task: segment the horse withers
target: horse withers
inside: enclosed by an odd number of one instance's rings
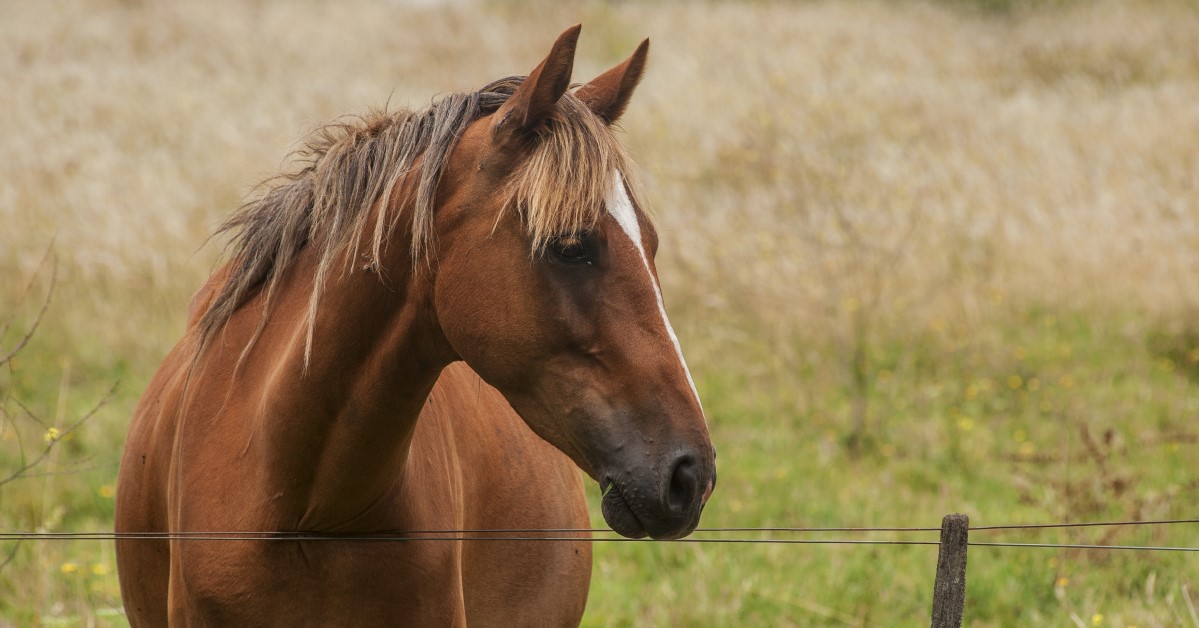
[[[586,529],[588,519],[579,467],[601,485],[604,520],[624,537],[674,539],[694,531],[715,481],[714,454],[700,402],[665,310],[653,260],[658,236],[641,208],[633,165],[611,128],[625,109],[645,67],[648,40],[627,60],[585,85],[569,89],[578,25],[565,31],[530,76],[500,79],[473,93],[450,94],[424,110],[369,114],[320,128],[303,146],[297,166],[273,179],[221,227],[232,236],[229,257],[193,299],[186,333],[157,372],[134,414],[120,470],[115,530],[164,538],[117,540],[122,596],[131,625],[568,625],[580,622],[592,568],[586,532],[561,541],[420,541],[416,530]],[[203,540],[203,535],[270,534],[270,540]],[[337,537],[382,534],[414,540],[356,541]]]

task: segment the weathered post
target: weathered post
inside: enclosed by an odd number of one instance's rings
[[[966,572],[969,519],[965,514],[949,514],[943,518],[933,599],[931,624],[932,628],[960,628],[962,624],[966,587]]]

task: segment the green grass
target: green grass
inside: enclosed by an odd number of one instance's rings
[[[937,527],[943,514],[964,511],[974,525],[1194,517],[1196,436],[1189,418],[1199,398],[1183,367],[1151,351],[1144,339],[1123,335],[1115,321],[1038,312],[1014,321],[993,343],[929,339],[924,345],[895,345],[876,356],[879,365],[898,364],[921,352],[914,366],[893,370],[883,365],[873,372],[868,398],[875,425],[867,443],[856,451],[848,448],[850,396],[845,388],[771,374],[763,389],[807,389],[818,412],[795,413],[768,393],[744,394],[756,385],[697,365],[719,455],[720,485],[704,516],[704,526]],[[588,622],[598,625],[917,625],[927,621],[936,561],[935,547],[600,544]],[[1190,584],[1196,558],[1183,554],[979,547],[970,551],[966,616],[969,625],[1068,624],[1072,613],[1087,620],[1101,615],[1105,626],[1170,624],[1187,613],[1180,587]],[[1179,545],[1195,545],[1195,526],[1028,532],[974,532],[972,540]],[[935,539],[936,533],[839,533],[800,538]]]
[[[115,481],[124,426],[141,387],[121,361],[88,362],[79,360],[72,347],[56,344],[54,330],[42,330],[0,373],[0,481],[10,480],[0,487],[0,531],[111,531]],[[0,626],[59,625],[124,625],[112,543],[97,541],[31,541],[0,543],[0,562],[11,559],[0,571]],[[32,321],[17,320],[8,334],[0,335],[0,346],[11,347]],[[22,477],[12,478],[15,472],[45,453],[49,454]],[[92,414],[72,432],[66,428]]]
[[[837,381],[838,352],[828,347],[816,348],[827,369],[804,377],[790,364],[752,376],[694,364],[719,455],[720,483],[704,515],[703,526],[938,526],[943,514],[964,511],[975,525],[1193,517],[1198,483],[1193,462],[1199,452],[1192,420],[1199,396],[1192,378],[1199,356],[1187,335],[1160,331],[1130,336],[1123,320],[1034,308],[1005,322],[992,337],[960,337],[930,328],[921,339],[879,345],[871,353],[868,389],[869,437],[850,445],[856,388]],[[598,543],[587,625],[917,625],[927,620],[936,560],[936,547],[882,546]],[[1102,616],[1103,625],[1167,625],[1189,616],[1182,587],[1191,585],[1196,558],[1189,554],[974,547],[970,553],[966,615],[969,625],[1056,624]],[[110,526],[112,485],[124,422],[142,382],[132,381],[80,432],[58,444],[54,470],[83,466],[85,472],[20,480],[0,489],[3,529],[104,530]],[[0,574],[0,617],[14,625],[121,621],[112,550],[108,542],[25,542]],[[122,365],[73,363],[66,347],[34,345],[6,377],[4,388],[40,416],[78,417],[100,398],[107,382],[130,379]],[[974,533],[971,539],[1195,546],[1194,526]],[[23,421],[11,401],[6,407],[9,427],[20,426],[27,451],[41,444],[44,432]],[[936,533],[838,533],[799,538],[936,539]],[[0,470],[15,464],[16,445],[7,431],[0,445]],[[599,527],[598,488],[591,487],[593,522]],[[761,534],[724,534],[719,536],[764,538]]]

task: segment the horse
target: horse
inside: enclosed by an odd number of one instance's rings
[[[306,139],[293,161],[229,217],[216,233],[229,236],[226,257],[192,299],[185,334],[164,360],[135,409],[120,466],[115,518],[117,560],[123,601],[131,626],[398,625],[578,625],[584,611],[592,569],[583,473],[600,484],[602,516],[613,531],[630,538],[677,539],[693,532],[715,484],[715,454],[701,403],[664,306],[654,258],[659,238],[643,204],[634,165],[613,129],[643,75],[649,40],[624,61],[582,86],[570,83],[579,25],[565,30],[530,74],[499,79],[474,92],[450,94],[417,111],[376,111],[326,124]],[[421,540],[421,530],[567,530],[547,542]],[[360,542],[360,536],[392,534],[389,541]],[[249,532],[237,541],[211,537]]]

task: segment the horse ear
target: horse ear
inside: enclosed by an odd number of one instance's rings
[[[525,135],[534,130],[553,110],[557,102],[569,86],[577,41],[582,25],[575,24],[559,35],[546,58],[534,69],[495,115],[495,122],[492,130],[495,141],[503,143]]]
[[[649,40],[645,39],[628,59],[597,77],[577,90],[574,95],[584,102],[594,112],[610,124],[616,122],[625,110],[631,97],[643,74],[649,47]]]

